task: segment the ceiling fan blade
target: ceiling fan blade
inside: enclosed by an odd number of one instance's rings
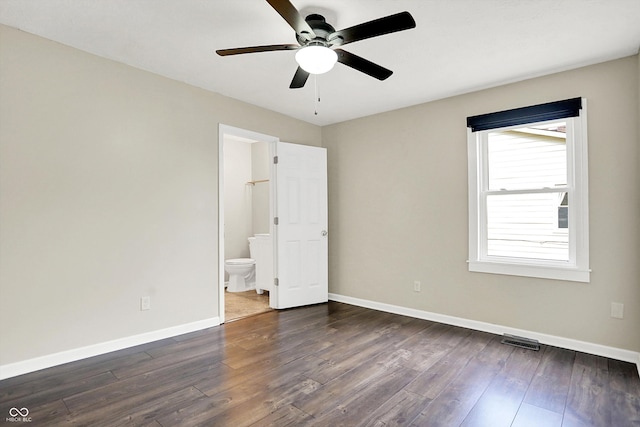
[[[302,17],[297,9],[287,0],[266,0],[287,22],[295,31],[298,34],[304,36],[309,40],[313,39],[316,36],[313,30],[303,17]]]
[[[379,80],[385,80],[394,72],[363,58],[354,54],[348,52],[341,49],[334,49],[338,56],[338,62],[362,72]]]
[[[295,50],[300,48],[300,46],[293,44],[283,44],[281,45],[272,45],[258,46],[237,48],[225,49],[216,50],[216,53],[221,56],[225,56],[241,54],[263,52],[271,51],[290,50]]]
[[[302,67],[298,67],[290,85],[290,89],[303,88],[309,76],[309,73],[301,68]]]
[[[415,21],[410,13],[405,11],[392,15],[374,20],[338,31],[333,33],[328,36],[327,41],[331,44],[337,46],[373,37],[414,28],[416,25]]]

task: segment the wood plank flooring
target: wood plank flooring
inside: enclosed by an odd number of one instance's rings
[[[10,420],[10,408],[27,408],[33,426],[112,426],[139,425],[160,427],[189,426],[334,426],[466,426],[509,427],[640,426],[640,378],[633,364],[548,346],[537,352],[500,344],[500,336],[332,302],[321,305],[264,313],[216,327],[0,381],[0,422],[4,425],[25,425]]]

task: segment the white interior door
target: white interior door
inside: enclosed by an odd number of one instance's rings
[[[328,231],[327,192],[327,156],[324,148],[277,142],[276,147],[277,162],[274,166],[275,189],[274,230],[274,274],[276,279],[271,303],[272,307],[280,309],[324,302],[328,301]]]

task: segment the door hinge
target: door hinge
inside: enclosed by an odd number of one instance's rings
[[[278,164],[278,156],[274,156],[273,161],[274,164]]]
[[[274,278],[274,286],[277,286],[275,287],[279,286],[279,280],[278,278]]]
[[[278,225],[279,223],[279,219],[278,217],[274,217],[274,225]]]

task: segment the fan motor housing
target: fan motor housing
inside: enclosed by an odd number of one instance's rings
[[[326,22],[326,19],[322,15],[316,14],[309,14],[305,19],[305,20],[313,30],[316,36],[316,37],[310,40],[305,35],[297,34],[296,33],[296,37],[301,46],[304,46],[312,42],[324,42],[323,45],[328,45],[327,41],[327,37],[331,34],[335,32],[335,28]]]

